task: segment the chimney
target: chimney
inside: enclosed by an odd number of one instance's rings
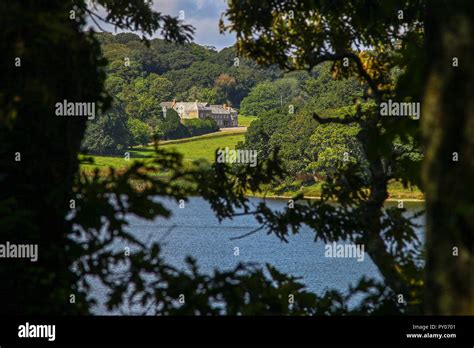
[[[173,101],[172,105],[173,109],[176,104],[176,100],[174,97],[173,100]]]
[[[225,110],[226,108],[226,111],[228,107],[226,102],[225,104],[224,102],[223,106]]]

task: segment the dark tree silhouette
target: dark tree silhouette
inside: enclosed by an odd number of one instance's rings
[[[413,230],[414,222],[402,216],[402,210],[384,207],[388,180],[396,179],[413,184],[420,184],[420,164],[408,156],[412,149],[395,147],[396,140],[416,145],[421,139],[419,123],[405,118],[382,119],[379,114],[380,103],[389,99],[423,101],[423,124],[426,141],[424,176],[428,211],[426,312],[431,313],[473,313],[472,279],[473,241],[473,188],[467,182],[473,171],[472,68],[466,62],[472,61],[473,4],[456,0],[445,10],[443,2],[365,0],[354,2],[231,1],[227,13],[230,25],[222,28],[237,32],[239,51],[264,64],[278,64],[287,70],[310,69],[323,62],[332,60],[335,77],[359,76],[367,92],[351,114],[337,119],[314,115],[319,122],[358,123],[362,130],[358,136],[369,164],[370,178],[363,177],[358,163],[348,165],[327,179],[321,201],[300,204],[275,214],[263,202],[252,210],[244,193],[257,190],[283,174],[276,154],[254,167],[230,167],[222,164],[183,166],[181,156],[156,149],[156,160],[151,164],[135,163],[123,173],[112,170],[107,175],[79,173],[78,155],[87,120],[82,117],[56,117],[55,104],[64,100],[95,103],[100,113],[108,109],[111,99],[104,94],[105,63],[95,34],[84,31],[86,15],[101,24],[93,6],[87,9],[85,2],[52,0],[47,2],[29,0],[0,3],[2,83],[0,87],[0,228],[2,241],[39,244],[39,262],[1,260],[0,305],[6,314],[88,314],[94,302],[88,293],[91,277],[100,280],[109,291],[108,307],[115,310],[130,302],[143,308],[143,313],[168,314],[268,314],[419,313],[422,309],[423,276],[419,242]],[[159,195],[177,201],[196,194],[207,200],[219,219],[234,217],[237,209],[255,216],[263,230],[285,240],[305,223],[315,231],[316,241],[346,240],[363,244],[383,276],[383,282],[363,279],[345,295],[329,290],[322,298],[305,291],[304,286],[268,265],[265,272],[250,265],[241,265],[227,272],[200,273],[194,260],[188,260],[188,271],[175,269],[161,260],[159,244],[146,245],[127,232],[125,215],[132,214],[145,219],[169,218],[169,209],[152,198]],[[189,40],[192,28],[152,10],[147,1],[102,1],[94,2],[106,7],[106,20],[123,29],[136,30],[149,34],[158,31],[167,39],[177,43]],[[349,310],[347,302],[359,291],[368,294],[358,306]],[[110,248],[119,239],[134,249],[130,255]],[[395,86],[390,69],[397,67],[403,71]],[[453,54],[459,56],[460,65],[456,71],[451,63]],[[452,152],[459,152],[459,162],[449,162]],[[186,297],[185,305],[175,303],[180,294]],[[153,174],[165,171],[169,174],[165,179]],[[453,257],[452,248],[458,246],[459,256]],[[296,297],[292,306],[287,302],[290,295]],[[404,295],[405,303],[397,301],[398,295]]]
[[[327,0],[312,2],[280,1],[269,0],[256,3],[232,1],[226,15],[231,22],[221,28],[237,33],[239,52],[264,64],[277,64],[289,70],[308,69],[327,61],[333,62],[333,70],[336,75],[360,77],[367,89],[366,96],[377,105],[369,114],[358,113],[355,117],[331,120],[315,115],[319,122],[359,123],[363,129],[360,135],[370,166],[370,195],[357,203],[357,210],[366,222],[361,240],[368,244],[368,254],[378,266],[388,285],[397,292],[407,294],[407,273],[415,264],[402,262],[384,246],[383,236],[397,239],[404,230],[401,225],[387,224],[382,215],[383,203],[387,197],[387,181],[393,178],[417,184],[423,179],[422,186],[426,190],[427,226],[426,241],[427,263],[425,275],[425,312],[436,314],[474,314],[474,221],[473,217],[474,191],[469,179],[473,173],[473,70],[472,66],[474,18],[474,4],[469,1],[397,1],[378,1],[338,2]],[[422,103],[421,119],[425,149],[422,176],[417,163],[409,160],[393,146],[393,139],[409,140],[417,142],[421,140],[419,122],[398,118],[386,119],[380,117],[380,104],[389,99],[400,101],[417,101]],[[388,75],[393,68],[400,68],[402,73],[396,87],[388,84]],[[336,191],[339,200],[347,197]],[[384,231],[388,226],[391,237]],[[453,160],[456,152],[460,160]],[[350,192],[356,191],[356,187],[352,186]]]

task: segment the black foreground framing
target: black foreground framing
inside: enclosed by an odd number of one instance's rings
[[[216,344],[223,346],[230,344],[284,344],[290,346],[299,344],[407,344],[418,346],[474,346],[474,317],[448,317],[408,316],[374,317],[365,316],[351,317],[134,317],[19,317],[9,318],[0,316],[0,348],[6,348],[21,345],[30,345],[87,344],[113,345],[126,344],[133,346],[148,344],[192,344]],[[46,338],[18,338],[20,325],[55,325],[55,341],[50,341]],[[406,334],[420,334],[425,337],[409,338]],[[457,337],[438,337],[439,334]]]

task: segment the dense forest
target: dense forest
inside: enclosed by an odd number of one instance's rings
[[[128,146],[146,144],[154,138],[163,139],[172,139],[197,135],[215,131],[219,128],[212,120],[188,120],[187,124],[180,123],[177,114],[172,112],[164,117],[159,103],[175,99],[179,101],[203,101],[213,104],[227,104],[239,109],[242,101],[254,87],[265,81],[272,81],[282,76],[282,71],[276,68],[261,68],[251,60],[238,57],[234,47],[230,47],[217,51],[212,47],[206,47],[193,43],[180,45],[160,39],[154,39],[145,44],[136,34],[124,33],[114,35],[107,33],[101,33],[97,35],[103,53],[108,62],[106,69],[107,78],[105,82],[106,89],[113,98],[114,107],[105,114],[100,116],[98,121],[90,125],[83,143],[83,148],[86,152],[100,154],[122,154]]]

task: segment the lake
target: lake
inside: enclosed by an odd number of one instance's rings
[[[161,242],[163,255],[166,262],[178,267],[183,267],[185,257],[189,255],[195,257],[202,272],[210,272],[216,268],[222,270],[232,268],[240,262],[252,262],[264,266],[266,262],[274,265],[278,270],[291,275],[301,277],[301,282],[305,284],[310,291],[320,294],[332,288],[342,291],[355,284],[363,276],[380,278],[379,272],[366,254],[363,262],[358,262],[356,258],[325,258],[325,244],[321,241],[314,243],[314,232],[307,227],[303,227],[300,234],[289,236],[289,243],[282,242],[274,235],[267,235],[263,230],[239,240],[231,240],[231,238],[243,235],[259,226],[252,216],[241,216],[219,223],[207,202],[200,197],[192,197],[182,209],[174,202],[165,204],[172,212],[172,217],[168,220],[158,219],[154,221],[139,219],[133,216],[129,218],[129,229],[139,239],[143,241],[152,240]],[[267,205],[275,210],[282,210],[288,204],[286,200],[267,199]],[[413,203],[405,202],[405,207],[409,213],[423,209],[423,203]],[[93,290],[101,301],[104,297],[103,291],[98,287]],[[94,311],[97,314],[107,314],[100,304]],[[251,203],[258,203],[261,199],[251,198]],[[423,226],[425,224],[421,217],[417,222]],[[238,257],[234,252],[237,246],[239,251]],[[417,232],[420,236],[423,232],[421,228]]]

